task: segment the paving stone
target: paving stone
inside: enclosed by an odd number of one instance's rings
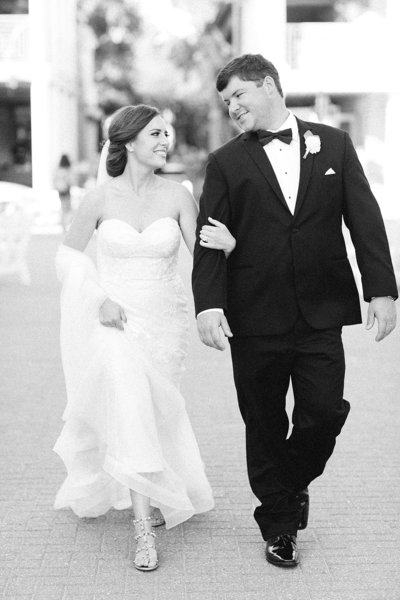
[[[63,600],[93,600],[94,594],[92,588],[86,590],[81,587],[73,586],[66,586],[64,593]]]
[[[48,583],[50,584],[40,584],[37,588],[33,596],[34,600],[49,600],[51,597],[51,600],[62,600],[64,596],[64,585],[56,584]]]

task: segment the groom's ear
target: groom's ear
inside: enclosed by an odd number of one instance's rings
[[[275,89],[276,89],[275,83],[272,77],[268,75],[264,77],[264,79],[262,85],[267,92],[270,93]]]

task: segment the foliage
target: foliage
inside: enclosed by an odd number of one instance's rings
[[[159,35],[147,35],[141,38],[136,47],[138,88],[145,102],[156,104],[162,108],[169,107],[175,115],[174,127],[175,125],[178,146],[194,146],[200,148],[208,148],[219,144],[221,137],[216,130],[224,120],[222,116],[223,108],[215,89],[215,76],[220,67],[231,58],[231,47],[216,26],[202,22],[195,34],[178,37]],[[217,124],[211,119],[216,113],[220,116]],[[188,2],[182,0],[183,5],[192,4]],[[215,2],[210,2],[214,7],[214,13],[216,9]],[[179,4],[181,0],[174,0]]]
[[[220,66],[231,58],[231,47],[217,26],[213,23],[222,6],[227,6],[218,0],[163,0],[133,0],[79,0],[81,21],[91,27],[96,37],[96,76],[101,108],[106,116],[122,105],[143,102],[169,110],[176,134],[177,148],[207,148],[217,145],[221,140],[220,130],[223,126],[222,107],[217,96],[214,85],[215,75]]]
[[[97,40],[95,57],[96,61],[96,78],[100,100],[99,104],[106,115],[111,113],[120,106],[141,101],[134,85],[135,78],[134,65],[134,54],[135,42],[141,30],[141,19],[134,1],[128,0],[79,0],[78,8],[80,21],[87,24],[92,30]]]

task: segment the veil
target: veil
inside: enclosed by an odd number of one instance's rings
[[[112,178],[107,172],[106,167],[106,162],[110,141],[107,139],[102,148],[99,163],[96,182],[97,186],[102,184]]]

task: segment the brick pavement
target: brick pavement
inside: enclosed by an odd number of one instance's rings
[[[400,456],[399,371],[400,339],[398,331],[383,343],[377,345],[361,327],[346,328],[344,339],[348,357],[346,396],[352,403],[351,414],[324,476],[312,485],[310,527],[299,535],[302,558],[300,567],[286,572],[265,563],[264,546],[251,516],[252,496],[248,487],[245,468],[243,430],[236,404],[228,355],[207,349],[197,340],[193,322],[191,350],[182,387],[216,499],[216,509],[169,531],[159,530],[160,568],[152,573],[140,573],[129,565],[128,555],[133,535],[129,511],[112,511],[98,519],[78,519],[70,512],[51,509],[55,493],[64,476],[61,460],[50,450],[60,430],[65,398],[58,346],[58,290],[52,261],[59,239],[55,236],[34,236],[29,250],[33,284],[27,289],[11,276],[0,280],[0,322],[2,379],[0,385],[1,418],[0,433],[0,598],[19,600],[376,600],[400,600]],[[186,280],[190,262],[184,254],[183,266]]]

